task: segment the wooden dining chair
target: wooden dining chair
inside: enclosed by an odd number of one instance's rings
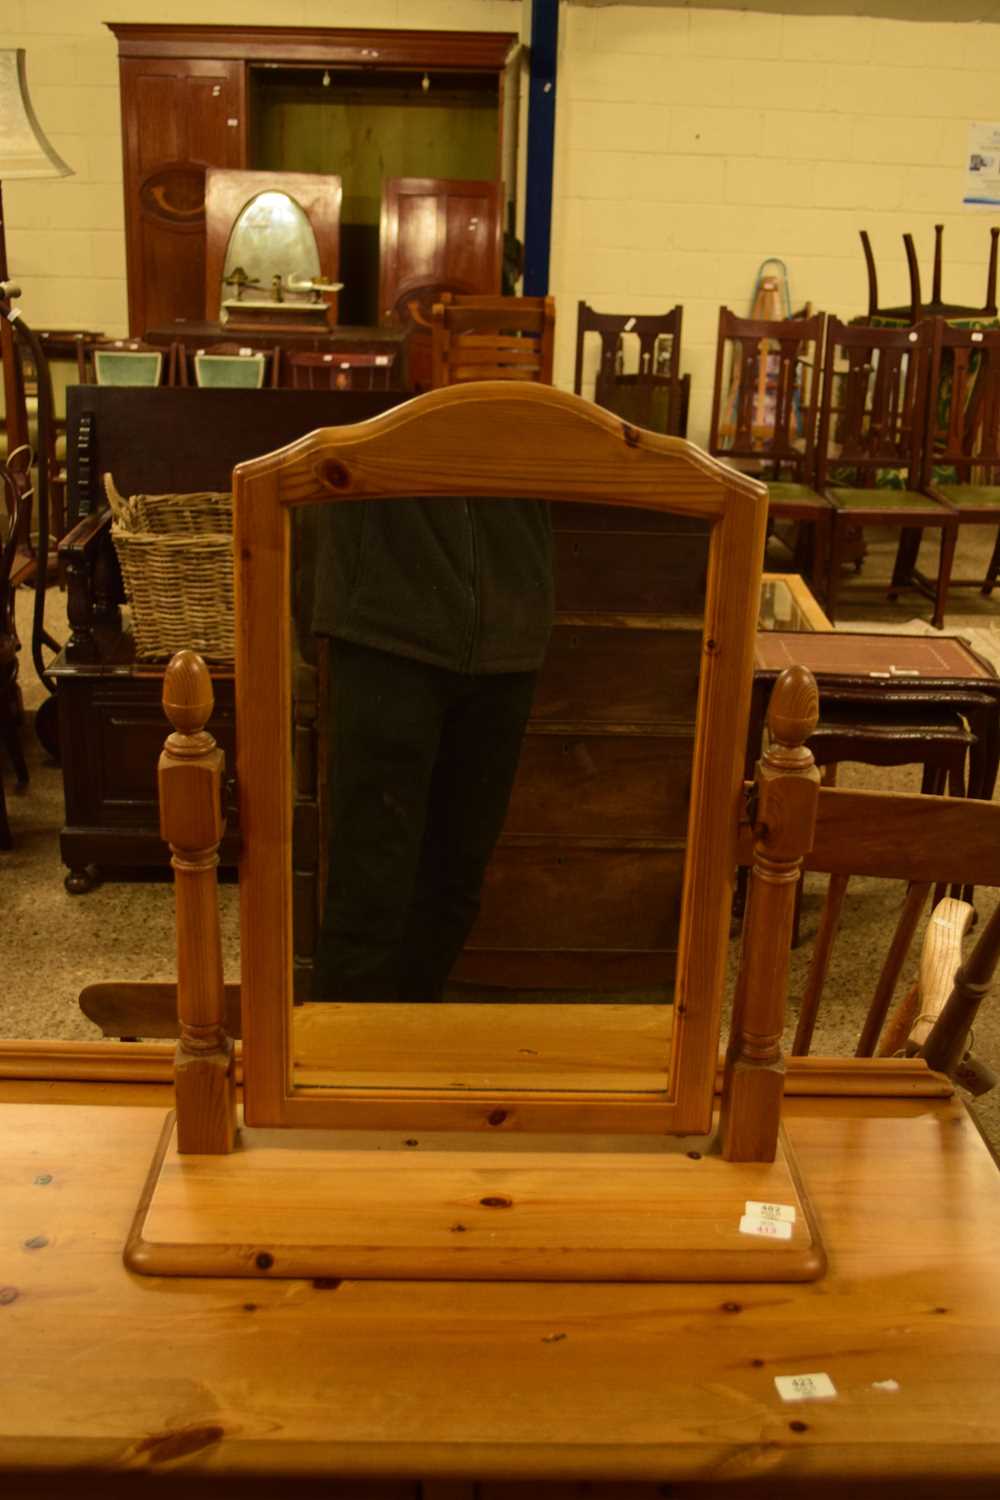
[[[639,314],[635,315],[598,313],[581,300],[578,304],[574,392],[582,396],[587,335],[596,334],[599,341],[598,362],[592,400],[641,427],[673,435],[685,436],[687,409],[685,394],[690,389],[680,371],[683,309],[679,304],[663,315]]]
[[[951,587],[976,586],[989,596],[1000,571],[1000,330],[951,326],[943,317],[935,319],[927,429],[922,455],[921,488],[931,498],[948,504],[955,511],[958,526],[991,526],[997,529],[997,540],[985,578],[951,580]],[[922,532],[915,528],[902,533],[899,570],[910,574],[930,592],[936,586],[915,567]]]
[[[432,379],[434,388],[478,380],[507,380],[552,384],[555,310],[552,297],[463,297],[433,305],[431,316],[432,350]]]
[[[769,524],[788,522],[796,528],[794,548],[798,570],[807,573],[816,589],[822,589],[826,581],[833,515],[833,505],[814,487],[815,433],[820,361],[825,318],[821,312],[807,318],[782,320],[742,318],[720,307],[708,450],[767,483]]]
[[[265,386],[274,387],[279,383],[281,352],[280,348],[260,347],[230,339],[197,349],[187,349],[179,345],[174,346],[174,379],[166,381],[183,387],[260,389]]]
[[[921,487],[934,328],[933,320],[902,328],[850,326],[831,316],[827,328],[816,465],[816,489],[833,504],[832,531],[825,609],[829,620],[835,620],[842,564],[852,535],[865,526],[911,529],[936,528],[941,534],[939,571],[934,589],[933,625],[942,629],[957,532],[957,514],[949,504],[924,492]],[[916,579],[905,549],[900,548],[889,590],[891,600]]]
[[[997,311],[998,242],[1000,238],[1000,227],[995,226],[990,229],[990,245],[984,302],[981,307],[946,303],[942,295],[943,224],[934,225],[935,241],[931,298],[928,303],[923,300],[918,258],[912,233],[902,235],[910,284],[910,300],[908,304],[879,308],[877,273],[870,238],[866,230],[859,231],[866,267],[868,283],[868,322],[885,319],[892,321],[915,324],[928,316],[996,318]]]
[[[351,352],[320,352],[287,350],[284,356],[283,364],[284,372],[283,383],[290,388],[316,390],[389,389],[396,358],[395,353]]]
[[[111,339],[92,342],[84,352],[86,383],[122,386],[153,387],[178,383],[177,370],[178,347],[173,343],[165,349],[148,344],[138,339]]]

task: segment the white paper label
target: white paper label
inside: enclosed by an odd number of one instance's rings
[[[829,1398],[836,1397],[837,1393],[832,1381],[826,1373],[812,1373],[808,1374],[779,1376],[774,1377],[774,1382],[779,1395],[786,1402]]]
[[[766,1219],[753,1215],[745,1215],[740,1219],[739,1228],[740,1233],[765,1237],[782,1240],[789,1240],[792,1236],[792,1224],[786,1221]]]
[[[746,1216],[784,1221],[795,1224],[797,1215],[797,1211],[795,1205],[761,1202],[747,1199],[744,1212]]]

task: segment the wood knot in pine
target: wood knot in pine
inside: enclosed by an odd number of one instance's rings
[[[346,489],[351,483],[349,469],[339,460],[330,459],[323,462],[320,468],[320,477],[323,483],[335,489]]]

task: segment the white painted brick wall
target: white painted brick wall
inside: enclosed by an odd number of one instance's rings
[[[689,435],[699,442],[707,435],[719,303],[746,314],[758,264],[768,255],[787,261],[794,300],[851,317],[867,306],[867,283],[857,231],[867,226],[875,248],[882,303],[904,303],[909,295],[901,233],[913,231],[929,292],[934,222],[945,223],[944,296],[975,304],[983,298],[991,212],[962,208],[962,171],[969,121],[1000,119],[1000,26],[761,14],[636,6],[579,7],[569,2],[562,12],[552,277],[558,310],[556,380],[572,386],[576,303],[581,297],[602,311],[663,312],[679,301],[685,305],[683,364],[693,377]]]

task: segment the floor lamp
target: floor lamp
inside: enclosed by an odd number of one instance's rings
[[[28,93],[24,49],[0,49],[0,297],[8,301],[9,269],[7,259],[2,190],[4,182],[16,179],[36,179],[72,175],[72,170],[58,155],[47,139],[38,122]],[[2,360],[8,452],[26,442],[28,437],[20,376],[12,331],[6,319],[0,319],[0,353]]]

